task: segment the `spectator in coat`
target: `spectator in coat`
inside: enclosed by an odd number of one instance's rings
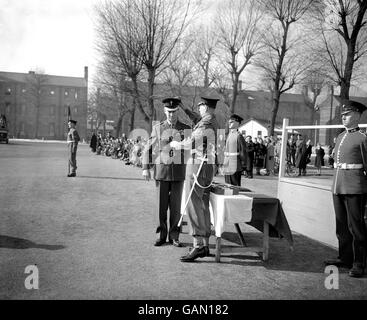
[[[267,150],[266,146],[265,146],[262,138],[258,138],[257,141],[257,143],[255,145],[255,155],[254,164],[256,171],[256,175],[260,175],[260,170],[265,167],[265,160],[267,152]]]
[[[251,136],[247,136],[245,141],[246,141],[246,173],[247,178],[252,179],[253,177],[253,172],[254,156],[254,152],[255,150],[253,141],[252,143],[252,138]]]
[[[93,153],[97,152],[96,151],[97,145],[97,135],[96,137],[95,131],[92,135],[90,143],[90,148],[91,148]]]
[[[298,176],[302,176],[301,175],[305,176],[306,174],[306,168],[307,164],[310,160],[311,155],[312,151],[312,146],[309,144],[307,145],[302,138],[302,134],[298,134],[297,136],[297,140],[296,145],[297,146],[296,153],[296,166],[299,170]]]
[[[315,149],[316,156],[315,161],[315,166],[317,170],[317,175],[321,175],[321,167],[324,166],[324,160],[325,152],[323,148],[321,146],[319,142],[318,142]]]

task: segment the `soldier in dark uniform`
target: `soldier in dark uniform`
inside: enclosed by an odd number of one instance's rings
[[[336,142],[335,149],[334,177],[332,189],[334,206],[336,218],[336,233],[339,245],[339,255],[337,259],[326,260],[324,264],[351,268],[348,274],[352,277],[363,277],[366,262],[367,240],[367,235],[364,217],[367,189],[367,138],[365,134],[361,133],[358,126],[362,112],[367,108],[363,104],[350,100],[343,103],[342,108],[342,120],[346,130],[339,135]]]
[[[211,227],[209,205],[210,185],[216,172],[216,144],[218,123],[214,114],[218,99],[211,97],[201,97],[202,101],[198,105],[199,113],[201,117],[193,129],[191,136],[181,142],[173,141],[170,145],[176,149],[191,149],[191,156],[187,163],[186,181],[189,183],[190,191],[193,187],[193,191],[186,211],[190,222],[191,232],[193,239],[193,248],[189,253],[181,258],[181,262],[194,262],[197,258],[209,256],[209,238],[211,234]],[[200,117],[186,110],[185,111],[194,121]],[[196,179],[196,175],[201,165],[201,169]]]
[[[229,120],[229,129],[230,131],[227,138],[224,154],[224,162],[223,166],[225,179],[225,182],[237,186],[241,186],[241,178],[242,172],[246,170],[246,145],[245,140],[242,135],[238,130],[239,125],[243,120],[243,118],[235,114],[232,114]]]
[[[143,152],[143,175],[148,181],[151,178],[149,169],[154,168],[154,177],[157,189],[159,225],[156,232],[161,234],[154,245],[160,246],[166,243],[166,239],[168,234],[168,242],[177,247],[183,246],[179,241],[179,235],[180,231],[178,225],[180,218],[181,200],[185,176],[185,163],[183,151],[176,151],[168,145],[173,139],[182,141],[184,134],[184,129],[190,129],[190,127],[178,121],[177,114],[178,106],[181,101],[177,98],[167,98],[162,101],[164,104],[164,111],[167,119],[158,125],[154,126],[149,140]],[[167,213],[168,207],[170,212],[169,225],[169,231],[167,223]]]
[[[77,163],[76,159],[77,147],[80,140],[79,134],[78,133],[75,127],[77,122],[78,121],[72,120],[71,119],[68,121],[69,131],[67,135],[67,139],[69,155],[69,171],[67,176],[70,177],[75,177],[76,175]]]

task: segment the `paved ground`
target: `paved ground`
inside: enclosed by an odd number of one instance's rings
[[[214,257],[208,257],[191,264],[180,263],[179,257],[187,252],[188,248],[175,248],[171,246],[154,247],[156,221],[154,183],[142,181],[140,169],[125,165],[120,161],[92,154],[86,145],[81,145],[78,152],[78,178],[66,178],[67,164],[66,144],[34,143],[13,140],[9,145],[0,145],[0,299],[231,299],[367,299],[367,278],[353,279],[348,277],[345,270],[339,270],[339,290],[327,290],[324,284],[326,276],[322,262],[324,258],[336,255],[334,250],[302,236],[295,234],[294,252],[290,251],[286,240],[270,239],[270,259],[263,263],[256,254],[226,256],[219,264],[214,262]],[[250,180],[244,180],[244,184],[254,191],[276,196],[276,177],[261,177]],[[38,290],[27,290],[24,285],[26,277],[25,267],[34,264],[38,266],[40,279]],[[248,226],[242,226],[248,245],[261,243],[261,234]],[[230,225],[224,236],[228,245],[237,241],[234,229]],[[191,241],[186,225],[180,239],[189,247]],[[211,236],[211,250],[215,239]]]

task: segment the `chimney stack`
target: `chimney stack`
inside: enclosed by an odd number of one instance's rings
[[[85,66],[84,69],[84,78],[88,83],[88,66]]]

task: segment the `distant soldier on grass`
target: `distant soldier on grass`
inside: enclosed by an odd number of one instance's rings
[[[67,135],[67,139],[69,156],[69,164],[68,173],[67,177],[75,177],[76,175],[77,163],[76,159],[77,147],[80,140],[80,137],[76,129],[76,125],[77,121],[70,119],[68,122],[69,131]]]

